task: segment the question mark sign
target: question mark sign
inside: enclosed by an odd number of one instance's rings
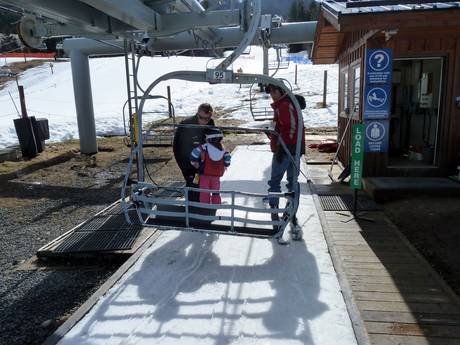
[[[380,53],[378,55],[377,53],[374,57],[377,61],[377,68],[380,68],[382,66],[382,62],[386,59],[385,58],[384,54]]]

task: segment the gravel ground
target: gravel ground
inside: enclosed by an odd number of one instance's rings
[[[0,345],[25,345],[40,344],[82,304],[116,269],[121,263],[87,262],[83,264],[78,262],[50,261],[39,267],[31,260],[39,248],[87,219],[119,198],[121,177],[126,167],[127,148],[123,144],[120,138],[100,140],[99,145],[110,149],[92,157],[78,155],[78,142],[69,142],[50,146],[36,158],[26,161],[0,163]]]
[[[45,270],[38,270],[32,267],[26,270],[18,270],[22,262],[32,257],[39,248],[61,234],[84,220],[105,206],[104,201],[98,205],[78,207],[78,199],[67,198],[60,200],[44,201],[25,207],[10,209],[0,208],[0,276],[0,345],[40,344],[111,275],[117,266],[105,266],[78,267],[71,265],[67,267],[61,263],[57,267],[50,266]],[[53,214],[58,216],[49,216]]]

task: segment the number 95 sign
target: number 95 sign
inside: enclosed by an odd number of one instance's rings
[[[207,72],[206,77],[208,82],[211,83],[232,83],[233,73],[232,71],[225,70],[207,69]]]

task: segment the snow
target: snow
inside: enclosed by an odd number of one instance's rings
[[[269,345],[280,344],[355,345],[356,341],[314,204],[304,177],[300,175],[301,195],[298,218],[303,228],[305,241],[293,242],[286,246],[280,245],[273,240],[173,231],[164,232],[128,271],[66,335],[58,344],[63,345],[85,344],[89,345],[106,344],[208,344]],[[245,191],[258,192],[267,188],[266,181],[271,162],[271,154],[267,146],[241,146],[234,152],[232,165],[222,179],[223,189],[230,188],[240,181],[244,182]]]
[[[19,82],[25,89],[26,103],[29,115],[48,119],[50,130],[50,142],[56,142],[78,137],[78,133],[70,61],[53,62],[53,74],[48,63],[28,70],[19,76]],[[336,65],[316,66],[309,64],[298,64],[298,85],[294,85],[295,75],[295,63],[290,63],[289,68],[277,71],[276,77],[287,79],[292,85],[294,92],[305,95],[307,107],[304,113],[306,127],[337,126],[337,77],[338,69]],[[124,61],[123,57],[90,59],[90,65],[96,129],[98,135],[124,134],[123,113],[123,106],[127,98]],[[206,83],[197,83],[173,80],[159,84],[153,92],[166,96],[167,85],[171,86],[172,99],[177,116],[189,116],[194,114],[198,105],[204,102],[210,103],[215,107],[220,107],[229,112],[228,117],[249,121],[246,126],[266,126],[258,122],[253,122],[249,109],[249,86],[227,85],[210,85]],[[203,70],[207,67],[217,64],[218,60],[201,57],[144,57],[141,61],[139,72],[139,82],[144,90],[156,78],[168,72],[179,70]],[[18,143],[13,121],[18,115],[9,93],[13,99],[18,109],[20,109],[18,92],[15,82],[9,82],[0,92],[0,149]],[[242,55],[233,65],[234,72],[242,67],[244,73],[262,73],[262,49],[257,47],[251,47],[249,54]],[[146,121],[167,117],[167,101],[147,101],[145,110],[153,114],[143,114]],[[322,101],[323,83],[323,70],[328,70],[328,107],[324,109],[317,109],[317,103]],[[255,95],[255,107],[269,107],[270,98],[261,92]],[[0,66],[16,61],[23,60],[19,59],[0,59]],[[271,51],[272,59],[275,52]]]

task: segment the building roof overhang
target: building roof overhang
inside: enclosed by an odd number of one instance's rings
[[[460,2],[450,2],[440,7],[434,7],[434,5],[423,0],[402,1],[374,0],[364,1],[323,1],[315,37],[315,42],[312,53],[312,59],[314,64],[336,63],[343,50],[343,41],[346,33],[359,31],[368,32],[391,30],[426,28],[439,28],[456,27],[460,29]],[[399,5],[389,6],[358,7],[357,4],[381,4],[391,2]],[[402,3],[415,3],[425,3],[414,7],[409,7]],[[345,6],[351,4],[350,8]]]

